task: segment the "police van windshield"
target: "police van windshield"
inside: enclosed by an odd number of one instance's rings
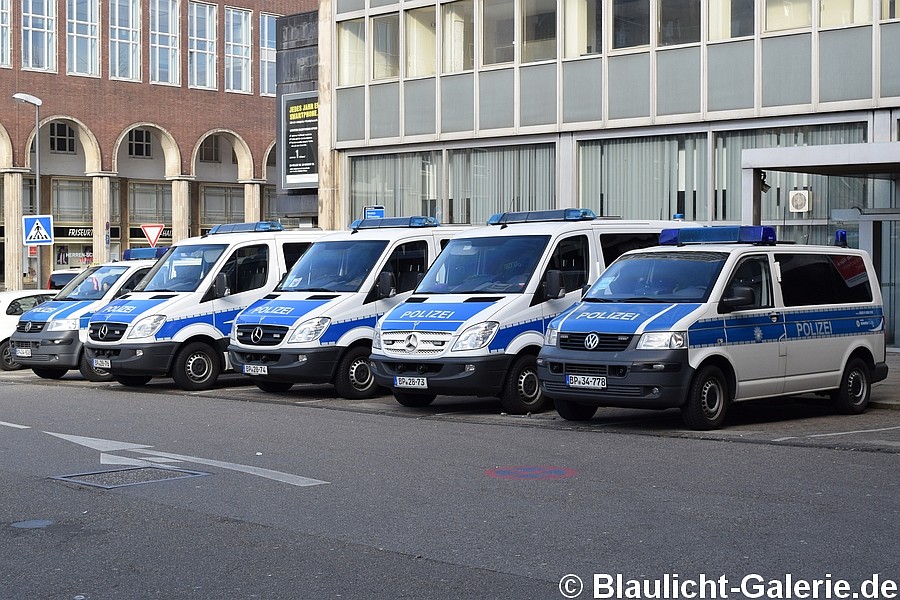
[[[699,252],[655,252],[623,255],[605,271],[584,297],[584,302],[628,302],[643,303],[702,302],[706,301],[727,257],[727,253]]]
[[[82,272],[65,286],[53,300],[67,300],[72,301],[95,300],[101,299],[113,285],[129,268],[125,265],[106,265],[91,267]]]
[[[367,240],[363,241],[349,240],[345,241],[316,242],[310,248],[294,265],[276,289],[276,291],[347,292],[357,292],[382,255],[388,242],[384,240]]]
[[[535,269],[549,242],[549,236],[500,236],[496,237],[451,239],[416,289],[416,293],[450,294],[469,293],[523,293]]]
[[[195,292],[206,275],[213,267],[225,250],[227,246],[223,244],[205,244],[197,245],[174,246],[153,268],[134,291],[159,292]]]

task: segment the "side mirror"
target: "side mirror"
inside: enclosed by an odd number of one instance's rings
[[[224,273],[218,273],[214,279],[213,288],[213,292],[214,298],[221,298],[230,294],[230,289],[228,288],[227,275]]]
[[[740,308],[753,306],[756,302],[754,290],[748,286],[736,285],[732,287],[730,295],[723,296],[718,305],[718,309],[720,313],[726,313]]]
[[[559,270],[548,270],[546,274],[544,283],[545,295],[547,299],[556,299],[564,297],[566,293],[562,272]]]
[[[379,299],[388,298],[392,297],[396,295],[396,288],[395,279],[393,273],[389,271],[382,271],[379,275],[376,286],[377,295]]]

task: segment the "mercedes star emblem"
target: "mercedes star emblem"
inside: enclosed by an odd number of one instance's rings
[[[263,331],[261,327],[257,326],[251,333],[250,340],[255,344],[259,343],[263,336]]]
[[[107,337],[108,333],[108,328],[106,324],[103,324],[98,331],[98,339],[103,340]]]
[[[406,352],[411,353],[415,352],[418,346],[419,342],[418,338],[416,334],[409,334],[405,339],[404,345]]]

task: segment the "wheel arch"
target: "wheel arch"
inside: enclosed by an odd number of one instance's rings
[[[728,401],[730,402],[735,400],[737,392],[736,376],[735,371],[730,361],[723,355],[715,354],[707,357],[696,367],[694,377],[704,366],[711,365],[718,367],[725,377],[727,385],[729,386],[729,396]]]
[[[204,334],[195,334],[179,342],[172,355],[170,362],[168,375],[172,376],[172,371],[176,363],[175,358],[184,347],[195,342],[200,342],[209,346],[218,351],[217,355],[221,369],[224,370],[230,366],[226,364],[225,350],[228,344],[228,338],[224,338],[224,341],[217,340],[211,336]]]

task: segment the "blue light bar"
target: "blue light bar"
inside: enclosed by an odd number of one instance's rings
[[[536,222],[567,221],[584,221],[596,219],[596,215],[591,209],[577,208],[562,209],[498,213],[491,216],[486,224],[491,225],[501,225],[513,223]]]
[[[848,246],[848,238],[847,231],[843,229],[839,229],[835,231],[835,246],[846,247]]]
[[[439,221],[434,217],[426,216],[411,216],[409,217],[399,217],[379,218],[357,219],[351,223],[350,228],[354,230],[365,229],[392,228],[408,228],[435,227],[440,225]]]
[[[123,253],[123,260],[156,259],[160,258],[168,251],[169,247],[157,247],[153,248],[147,247],[142,248],[132,248],[126,249]]]
[[[664,229],[660,234],[659,245],[677,245],[707,243],[739,243],[772,244],[776,242],[775,231],[773,227],[765,226],[712,226],[706,227],[671,229]]]
[[[224,224],[216,225],[209,230],[209,235],[218,234],[234,233],[255,232],[284,231],[282,224],[276,221],[261,221],[257,222]]]

